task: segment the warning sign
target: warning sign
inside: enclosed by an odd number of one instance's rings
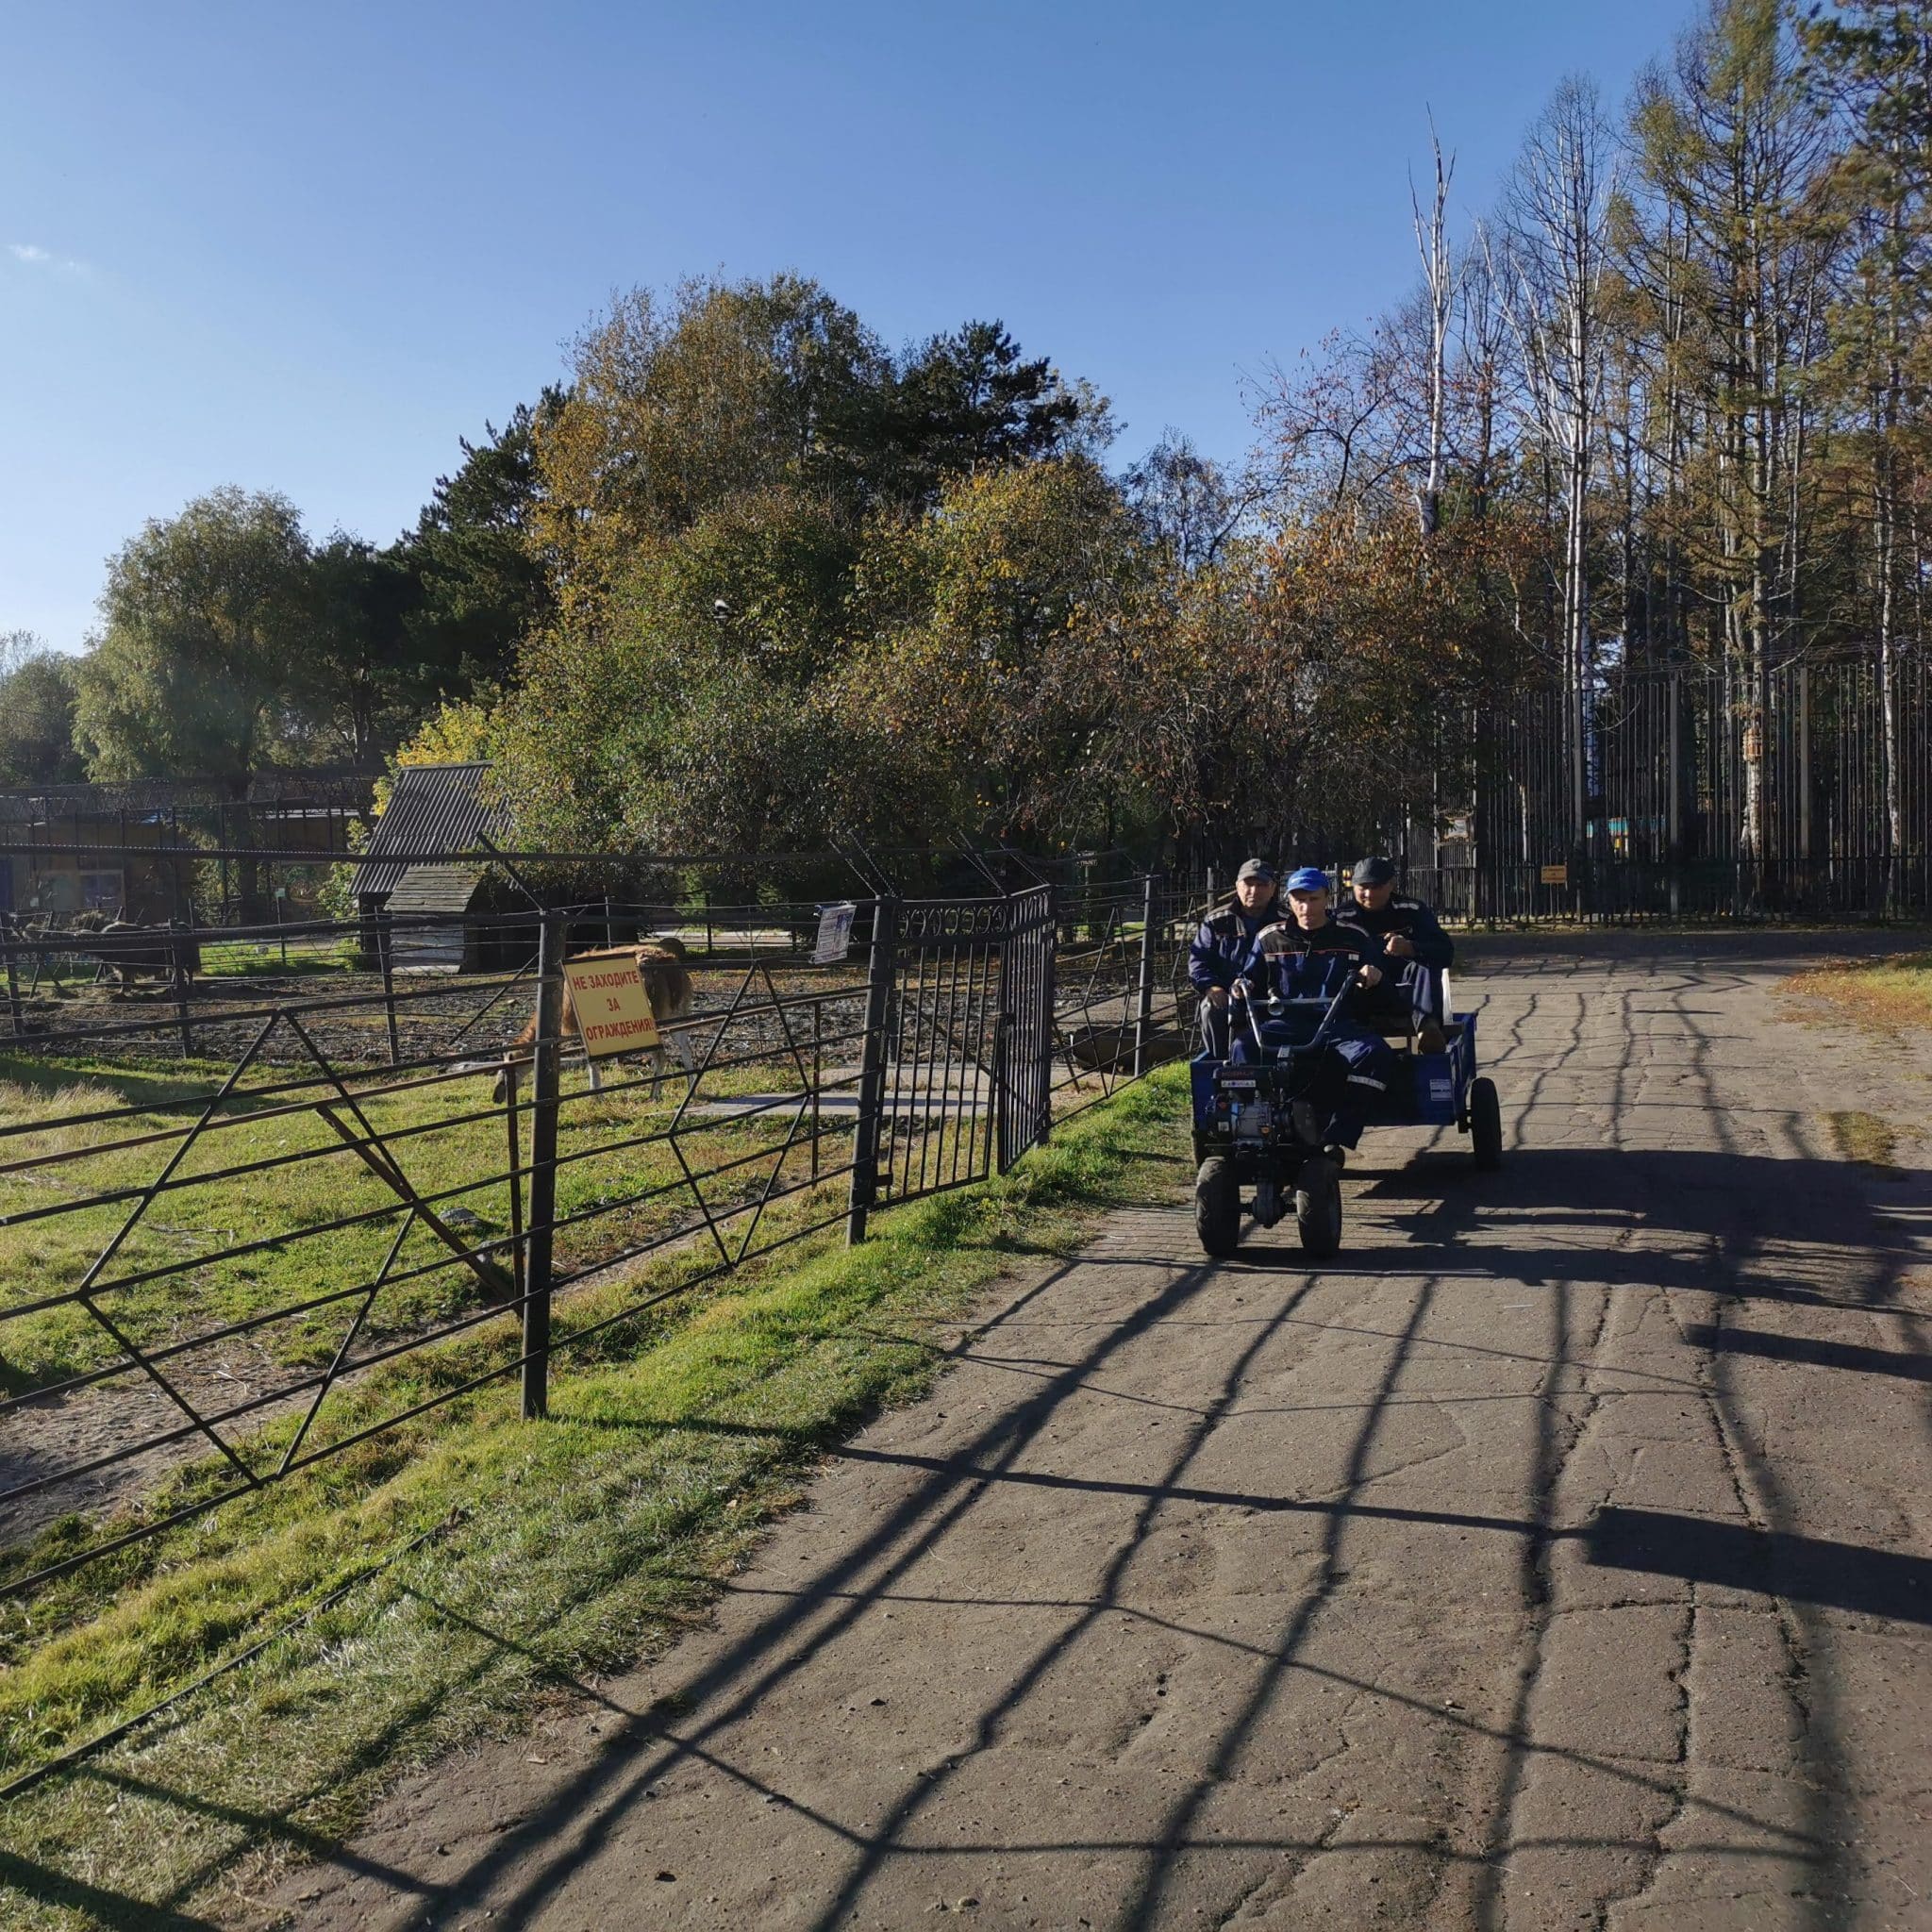
[[[1544,865],[1541,869],[1541,883],[1547,886],[1564,886],[1568,884],[1568,864]]]
[[[636,959],[606,956],[566,960],[563,970],[585,1054],[593,1058],[657,1047],[660,1037]]]

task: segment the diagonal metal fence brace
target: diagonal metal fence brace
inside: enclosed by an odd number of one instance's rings
[[[415,1208],[405,1215],[376,1276],[373,1279],[323,1376],[312,1402],[291,1440],[275,1473],[276,1477],[285,1476],[341,1370],[342,1365],[396,1259],[416,1216]]]
[[[476,1276],[493,1300],[510,1301],[516,1292],[511,1278],[494,1261],[475,1252],[423,1201],[358,1102],[292,1012],[287,1016],[292,1030],[363,1130],[364,1140],[349,1129],[327,1103],[316,1102],[315,1110],[366,1166],[421,1217],[422,1221]]]
[[[258,1487],[260,1479],[241,1456],[93,1298],[89,1291],[125,1242],[163,1185],[170,1178],[267,1040],[280,1016],[272,1013],[153,1182],[148,1185],[118,1230],[87,1271],[75,1297],[132,1364],[140,1368],[251,1487]]]

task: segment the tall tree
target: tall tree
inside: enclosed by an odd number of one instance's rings
[[[312,684],[315,724],[334,739],[333,750],[358,767],[370,768],[439,689],[410,657],[406,626],[418,594],[411,575],[394,550],[380,551],[365,541],[339,531],[310,554],[306,577],[306,660]]]
[[[565,407],[564,392],[551,386],[534,407],[520,404],[501,430],[487,425],[482,441],[461,441],[462,463],[452,475],[440,477],[416,526],[390,553],[414,585],[415,600],[403,616],[404,644],[421,702],[506,678],[522,643],[550,619],[554,606],[537,525],[541,479],[537,453],[539,426],[554,425]]]
[[[856,424],[869,412],[891,366],[888,356],[860,320],[812,281],[785,274],[762,282],[688,281],[664,299],[640,288],[621,300],[576,342],[571,388],[560,410],[534,425],[540,484],[535,526],[564,606],[598,602],[622,576],[641,546],[675,536],[736,493],[777,486],[835,487],[850,471],[846,449]]]
[[[235,800],[245,800],[252,774],[269,766],[308,760],[315,749],[316,669],[312,657],[312,553],[294,508],[283,497],[227,487],[197,499],[172,520],[151,522],[110,562],[100,606],[105,628],[80,664],[75,734],[93,778],[189,774],[215,779]],[[251,867],[243,867],[244,917],[258,916]]]
[[[1505,202],[1510,309],[1536,426],[1558,474],[1564,540],[1560,585],[1560,665],[1565,687],[1573,843],[1582,845],[1587,817],[1588,704],[1592,669],[1589,564],[1591,486],[1603,396],[1605,282],[1608,258],[1608,218],[1614,184],[1610,136],[1594,82],[1575,76],[1563,82],[1526,139]]]
[[[73,741],[76,685],[75,659],[48,649],[31,632],[20,631],[0,636],[0,786],[31,786],[67,782],[83,777],[86,770]]]
[[[1929,473],[1928,392],[1932,392],[1932,6],[1925,0],[1847,0],[1835,13],[1814,15],[1801,29],[1820,91],[1842,117],[1851,140],[1834,166],[1833,189],[1849,217],[1854,258],[1834,315],[1832,374],[1841,396],[1863,422],[1872,619],[1877,637],[1888,850],[1888,897],[1894,895],[1906,840],[1898,693],[1898,659],[1907,581],[1922,581],[1924,568],[1910,507]]]
[[[1702,463],[1712,563],[1722,600],[1725,658],[1744,724],[1739,846],[1744,858],[1761,860],[1769,849],[1763,758],[1771,668],[1797,639],[1806,546],[1802,482],[1807,429],[1807,378],[1818,356],[1832,239],[1816,199],[1829,137],[1807,96],[1787,15],[1778,0],[1712,0],[1705,19],[1682,39],[1670,70],[1651,72],[1640,85],[1634,129],[1653,212],[1647,276],[1661,298],[1683,308],[1686,382],[1708,424]]]
[[[977,320],[921,344],[878,392],[874,407],[853,423],[850,451],[870,492],[912,508],[930,506],[948,483],[979,471],[1036,461],[1078,448],[1093,455],[1112,435],[1107,402],[1083,385],[1067,385],[1046,358],[1027,358],[1003,324]]]
[[[1446,158],[1431,126],[1435,182],[1426,218],[1411,183],[1411,208],[1415,236],[1423,271],[1428,337],[1424,445],[1419,458],[1420,480],[1413,486],[1422,535],[1433,536],[1440,525],[1445,472],[1448,402],[1448,355],[1455,303],[1455,263],[1447,231],[1446,212],[1455,158]]]

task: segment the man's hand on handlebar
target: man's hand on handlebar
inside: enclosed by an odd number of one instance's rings
[[[1373,989],[1382,982],[1384,975],[1379,968],[1372,964],[1363,963],[1358,970],[1357,976],[1359,984],[1365,989]]]
[[[1207,990],[1206,997],[1208,1004],[1219,1010],[1227,1007],[1229,999],[1229,990],[1219,986],[1211,986]]]

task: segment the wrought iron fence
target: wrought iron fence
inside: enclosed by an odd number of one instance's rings
[[[10,934],[0,1091],[0,1588],[19,1593],[515,1375],[527,1417],[544,1414],[554,1357],[619,1343],[625,1324],[774,1248],[840,1224],[858,1241],[875,1209],[1002,1172],[1064,1119],[1186,1045],[1185,947],[1197,913],[1179,886],[1147,876],[1074,889],[1042,883],[977,898],[859,900],[849,948],[816,957],[817,905],[712,905],[704,929],[672,908],[618,901],[471,916],[453,949],[447,918],[388,918],[271,932],[158,927],[135,936]],[[685,949],[665,974],[663,1053],[592,1074],[565,1007],[565,957],[657,938]]]
[[[1555,686],[1521,694],[1506,708],[1471,720],[1474,807],[1447,850],[1411,851],[1410,882],[1454,915],[1480,919],[1584,916],[1615,920],[1792,915],[1826,918],[1898,916],[1932,912],[1932,663],[1910,653],[1895,660],[1888,707],[1875,659],[1795,660],[1774,668],[1759,690],[1724,664],[1616,666],[1592,688],[1586,722],[1583,823],[1577,825],[1563,695]]]

